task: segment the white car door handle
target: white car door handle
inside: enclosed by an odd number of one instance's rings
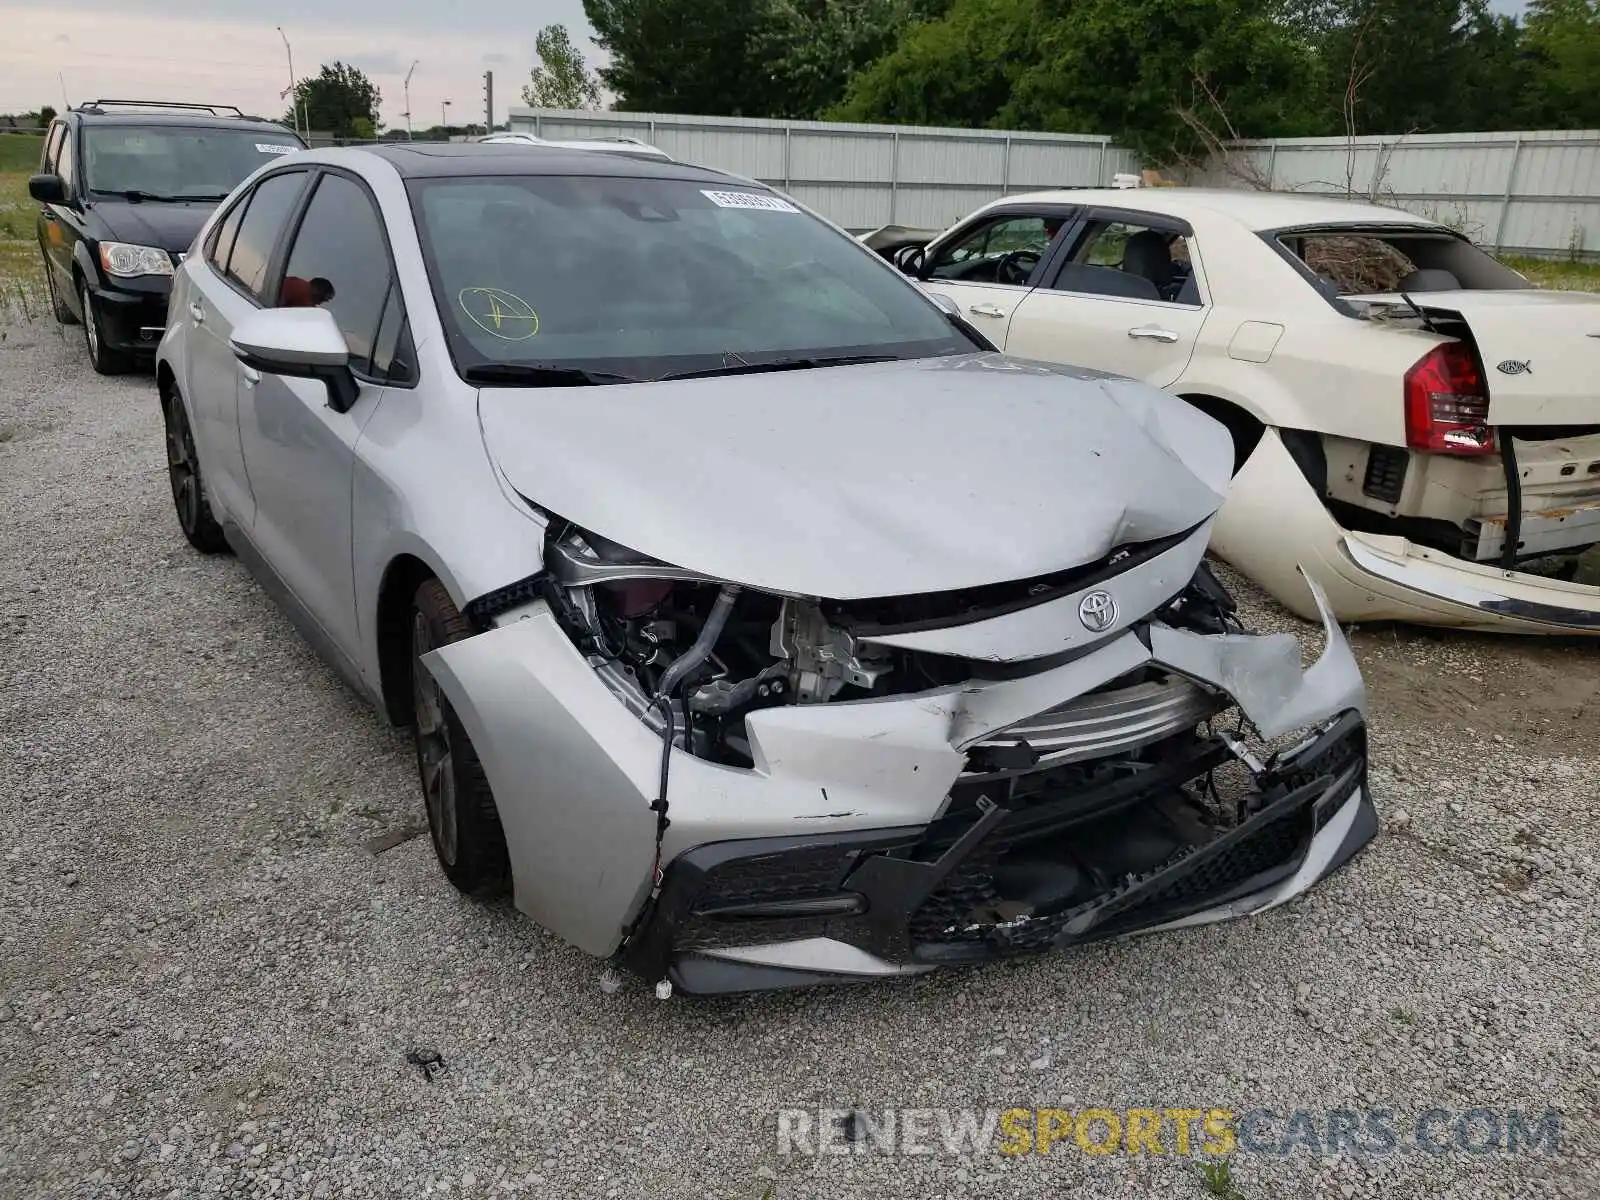
[[[261,377],[258,371],[250,367],[241,365],[241,373],[244,384],[248,388],[252,388],[260,382]]]
[[[975,316],[994,318],[1004,318],[1007,314],[1006,310],[992,303],[986,303],[970,306],[968,311]]]
[[[189,305],[189,313],[193,321],[197,324],[203,323],[205,318],[204,310],[201,304],[194,302]]]
[[[1129,338],[1137,340],[1148,340],[1171,344],[1179,340],[1180,334],[1174,331],[1154,326],[1145,326],[1128,329]]]

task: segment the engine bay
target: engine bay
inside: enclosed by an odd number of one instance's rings
[[[1048,669],[1055,660],[1043,659],[1018,664],[983,662],[875,644],[863,635],[937,611],[946,619],[981,620],[1071,584],[1070,577],[992,586],[972,592],[851,602],[778,595],[712,579],[647,558],[565,521],[551,521],[540,588],[561,626],[608,688],[665,743],[717,764],[745,768],[754,765],[743,719],[754,710],[782,705],[848,702],[921,692],[972,680]],[[1201,633],[1241,632],[1232,598],[1203,563],[1192,581],[1156,614],[1168,624]],[[1121,549],[1109,559],[1113,567],[1145,561],[1166,546]]]

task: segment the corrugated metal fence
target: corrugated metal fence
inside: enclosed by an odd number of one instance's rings
[[[1258,183],[1285,190],[1347,192],[1376,199],[1449,223],[1480,243],[1507,251],[1600,259],[1600,131],[1539,131],[1382,137],[1290,139],[1241,143],[1208,173],[1208,182],[1246,185]]]
[[[680,159],[738,172],[781,187],[840,224],[857,231],[893,223],[941,229],[990,199],[1035,189],[1109,185],[1114,174],[1137,170],[1137,156],[1102,137],[939,128],[513,108],[509,115],[512,128],[552,138],[626,136],[649,142]],[[1513,252],[1600,259],[1600,130],[1346,138],[1283,139],[1242,143],[1208,172],[1204,182],[1367,195],[1451,224],[1481,243]]]
[[[515,108],[508,113],[511,129],[548,138],[631,137],[653,144],[677,159],[735,172],[780,187],[838,224],[857,232],[892,224],[940,230],[986,202],[1013,193],[1059,187],[1108,185],[1114,173],[1134,170],[1134,156],[1105,137],[920,127]]]

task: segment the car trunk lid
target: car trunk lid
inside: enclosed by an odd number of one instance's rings
[[[1498,427],[1549,426],[1600,427],[1600,294],[1523,289],[1500,291],[1456,291],[1409,295],[1389,294],[1349,297],[1350,301],[1410,311],[1412,301],[1448,334],[1452,323],[1464,323],[1478,351],[1490,393],[1489,424]]]

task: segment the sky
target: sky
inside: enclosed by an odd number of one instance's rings
[[[341,60],[362,68],[382,92],[381,116],[388,127],[405,127],[404,76],[416,60],[409,93],[413,125],[423,129],[440,121],[446,99],[451,122],[461,124],[484,119],[483,72],[494,71],[496,118],[502,121],[509,106],[521,103],[519,94],[534,60],[536,30],[551,23],[565,24],[594,64],[604,57],[591,43],[580,0],[485,0],[455,8],[435,0],[278,0],[264,7],[258,0],[208,0],[202,16],[174,17],[172,0],[56,0],[19,4],[0,1],[0,112],[30,111],[46,103],[61,109],[64,95],[74,104],[97,98],[174,100],[233,104],[253,114],[281,117],[288,105],[279,95],[289,84],[289,64],[279,24],[289,40],[296,76],[315,74],[321,63]],[[1490,0],[1499,12],[1521,12],[1527,0]]]

